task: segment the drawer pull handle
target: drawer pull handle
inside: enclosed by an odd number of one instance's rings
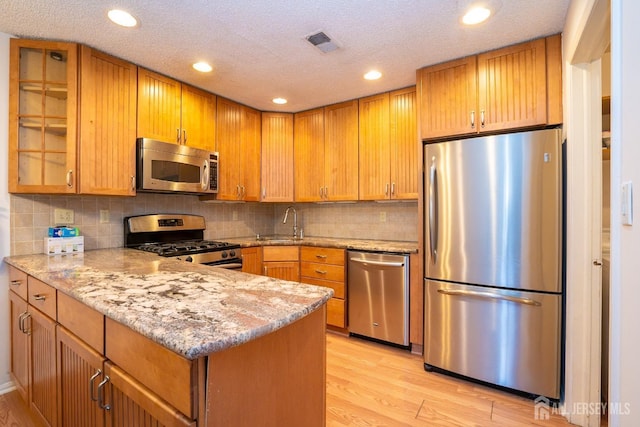
[[[38,294],[34,295],[34,300],[37,301],[45,301],[46,299],[46,295],[41,294]]]
[[[102,373],[103,372],[99,369],[98,368],[94,375],[92,375],[89,381],[90,396],[91,400],[96,402],[98,401],[98,397],[94,397],[94,385],[95,381]]]
[[[315,272],[319,274],[327,274],[327,271],[321,270],[316,269]]]
[[[328,257],[325,255],[318,254],[317,253],[316,258],[322,259],[326,259]]]
[[[19,286],[23,283],[22,282],[21,280],[12,280],[10,283],[11,285],[15,286]]]
[[[110,382],[110,377],[107,375],[105,375],[104,380],[99,383],[98,388],[98,405],[103,409],[109,411],[111,408],[110,404],[106,403],[105,404],[104,393],[104,388],[107,383]]]

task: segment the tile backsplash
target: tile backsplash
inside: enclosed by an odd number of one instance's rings
[[[133,198],[119,197],[24,195],[11,195],[10,246],[12,255],[43,253],[43,239],[47,234],[48,227],[54,224],[54,209],[59,208],[74,210],[74,224],[85,238],[85,250],[123,246],[123,217],[152,213],[187,213],[201,215],[206,219],[205,239],[219,239],[252,236],[259,234],[289,234],[292,230],[293,216],[283,225],[282,221],[287,204],[253,203],[201,203],[197,196],[153,194],[140,194]],[[418,219],[417,201],[390,203],[365,202],[344,204],[335,203],[321,204],[291,204],[297,209],[299,227],[303,228],[306,236],[355,238],[387,240],[417,241]],[[100,211],[108,211],[109,221],[105,223],[100,222]]]

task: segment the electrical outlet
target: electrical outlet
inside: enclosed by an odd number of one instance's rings
[[[70,225],[74,223],[74,211],[70,209],[54,209],[54,223],[57,225]]]
[[[387,219],[386,212],[380,212],[379,218],[380,222],[386,222]]]
[[[232,213],[232,219],[233,221],[237,221],[238,219],[238,212],[234,210]]]
[[[110,222],[110,211],[108,210],[100,210],[100,222],[101,224],[105,224]]]

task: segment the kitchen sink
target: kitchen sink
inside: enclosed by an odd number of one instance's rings
[[[296,242],[302,240],[302,239],[286,235],[256,235],[256,241],[267,241],[273,243],[291,243]]]

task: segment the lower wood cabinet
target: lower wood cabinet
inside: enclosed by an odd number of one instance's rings
[[[30,336],[23,330],[24,318],[28,314],[26,301],[14,292],[9,291],[10,332],[11,347],[10,360],[10,366],[13,381],[19,393],[26,402],[28,400],[29,390],[29,342]],[[26,291],[26,279],[23,287]]]
[[[284,280],[295,281],[300,281],[300,275],[299,252],[299,246],[266,246],[262,248],[263,252],[263,268],[262,275],[272,277]]]
[[[31,373],[30,396],[30,407],[47,426],[57,426],[57,397],[56,374],[56,322],[37,310],[29,307],[29,319],[31,335],[30,350]]]
[[[258,246],[254,247],[242,248],[241,254],[242,258],[242,272],[244,272],[258,275],[262,275],[262,248]]]
[[[340,328],[346,328],[346,298],[345,275],[345,251],[342,249],[314,247],[301,247],[300,251],[301,277],[300,281],[304,283],[333,288],[334,292],[334,296],[327,303],[327,324]]]

